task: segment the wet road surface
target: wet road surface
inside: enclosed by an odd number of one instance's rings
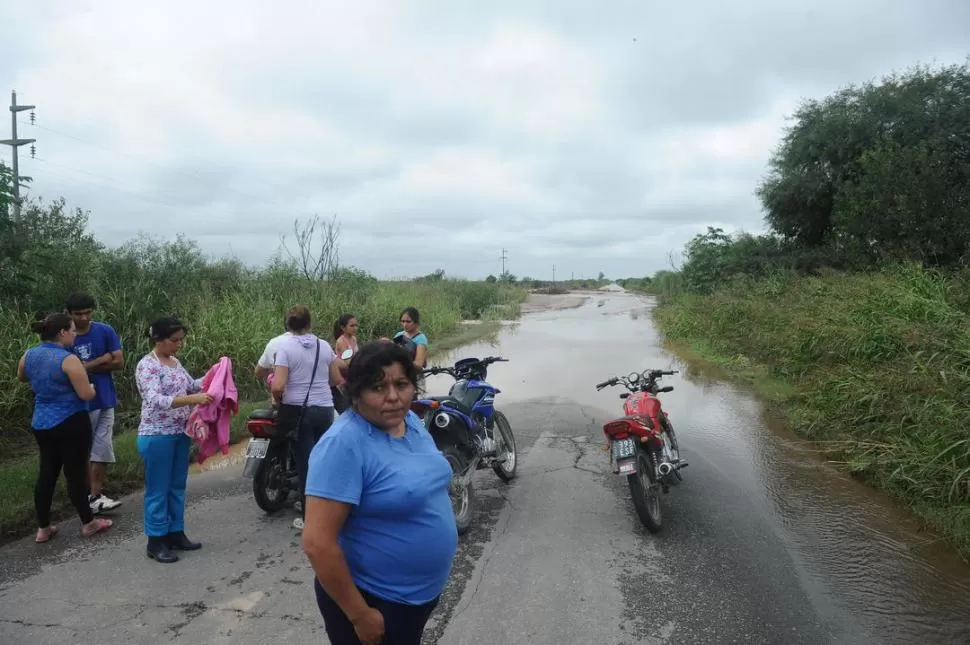
[[[580,308],[534,313],[504,329],[495,341],[462,348],[439,360],[499,353],[512,361],[492,366],[488,379],[504,390],[496,403],[509,417],[520,447],[519,477],[510,485],[502,484],[489,469],[476,475],[479,505],[474,529],[462,539],[452,578],[430,625],[424,642],[445,645],[486,642],[499,644],[774,643],[970,643],[970,569],[935,538],[918,533],[913,520],[885,498],[839,474],[764,416],[755,399],[711,375],[686,365],[663,349],[649,318],[650,301],[628,294],[594,294]],[[77,521],[62,523],[62,533],[50,544],[37,546],[28,539],[0,549],[0,643],[204,643],[327,642],[310,588],[312,573],[300,550],[290,511],[268,518],[257,509],[238,463],[191,478],[187,521],[190,535],[206,544],[174,565],[160,565],[145,558],[138,496],[128,498],[110,535],[93,541],[76,538]],[[648,368],[681,369],[683,373],[664,379],[675,391],[662,396],[690,465],[664,500],[664,532],[652,536],[638,524],[625,481],[609,473],[600,430],[603,422],[621,413],[618,387],[597,392],[592,385],[611,376]],[[448,378],[428,378],[428,390],[445,392]]]

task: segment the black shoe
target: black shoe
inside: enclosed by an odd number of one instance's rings
[[[192,541],[185,535],[184,531],[170,533],[166,536],[165,541],[169,548],[185,551],[201,549],[202,545],[201,543]]]
[[[180,558],[172,553],[165,539],[161,537],[149,537],[148,541],[147,552],[148,557],[155,560],[160,563],[174,563]]]

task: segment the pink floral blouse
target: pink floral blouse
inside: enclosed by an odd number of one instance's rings
[[[141,418],[138,430],[138,435],[172,435],[184,432],[192,407],[187,406],[171,409],[172,402],[175,397],[200,392],[202,379],[193,379],[176,358],[176,367],[169,367],[161,363],[153,353],[149,353],[138,362],[135,372],[136,385],[142,399]]]

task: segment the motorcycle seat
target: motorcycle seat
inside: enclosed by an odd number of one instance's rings
[[[468,406],[458,399],[451,396],[431,396],[430,399],[438,401],[442,404],[454,408],[468,416],[472,416],[473,412]]]
[[[636,415],[628,416],[619,417],[615,420],[620,421],[632,421],[637,423],[646,427],[650,427],[650,425],[644,417]]]
[[[249,416],[250,419],[259,420],[276,420],[277,416],[277,410],[272,408],[268,409],[257,409],[252,412]]]

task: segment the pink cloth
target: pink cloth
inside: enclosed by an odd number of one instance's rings
[[[217,364],[213,365],[202,379],[202,390],[213,396],[212,402],[197,406],[188,419],[186,432],[199,446],[199,464],[220,450],[225,456],[229,451],[231,417],[238,414],[238,394],[232,374],[232,362],[228,357],[222,356]]]

